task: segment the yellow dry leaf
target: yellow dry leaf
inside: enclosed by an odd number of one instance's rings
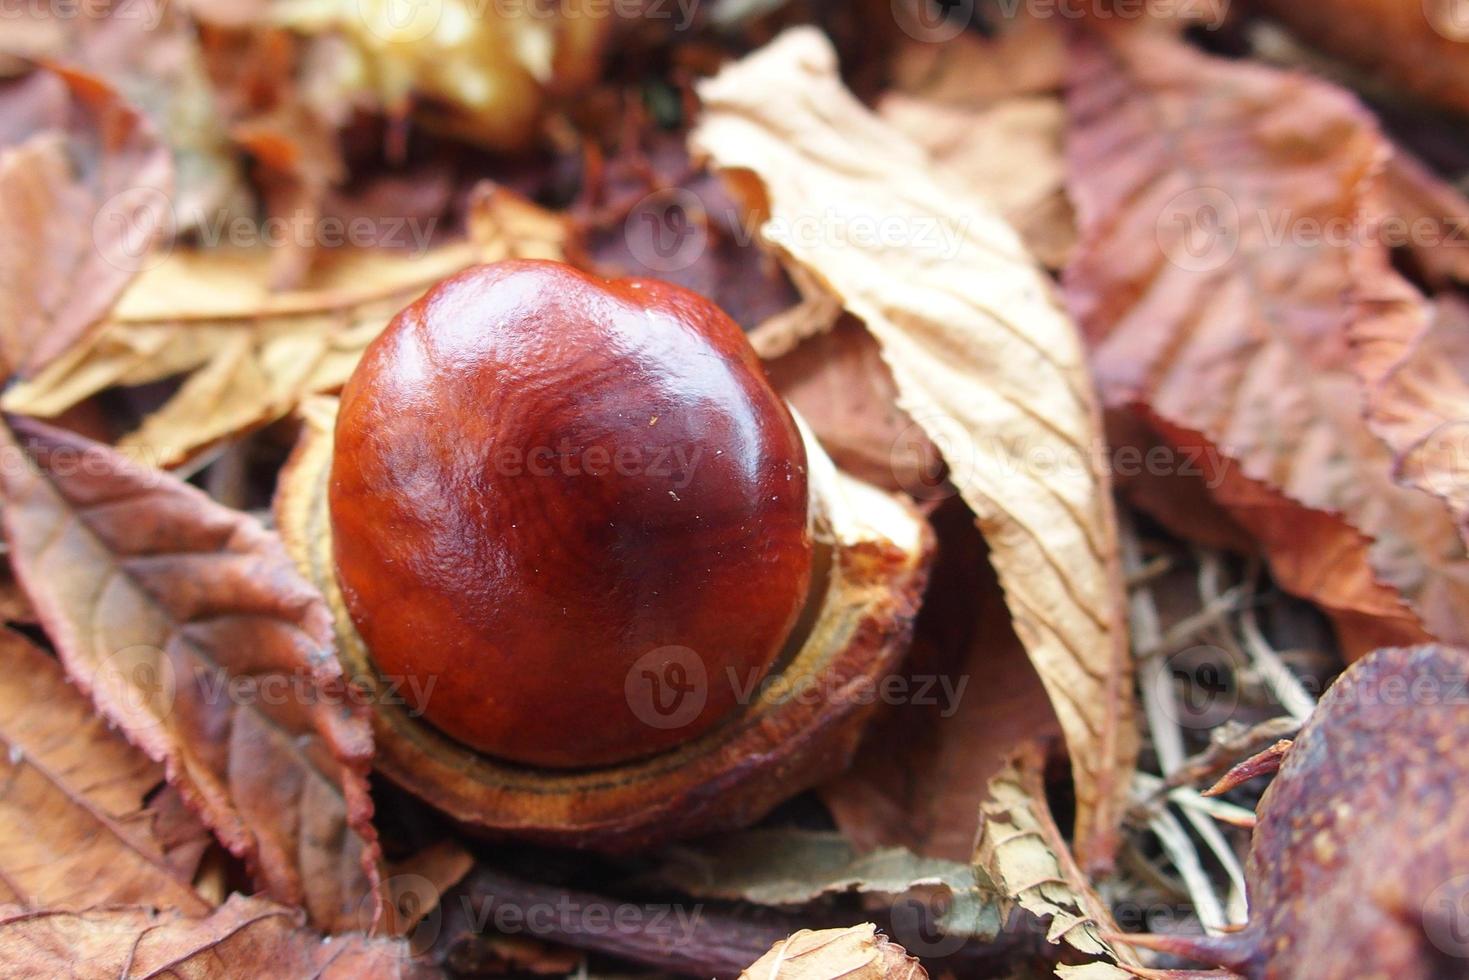
[[[928,975],[921,965],[900,946],[877,934],[874,924],[865,923],[844,929],[802,930],[777,943],[770,951],[741,973],[740,980],[915,980],[926,980]]]
[[[761,237],[824,281],[877,338],[898,386],[900,407],[943,449],[958,489],[978,517],[1020,636],[1054,703],[1071,751],[1078,799],[1077,842],[1088,861],[1105,864],[1112,853],[1136,755],[1132,675],[1123,620],[1115,517],[1107,475],[1093,451],[1101,444],[1099,411],[1076,330],[1017,234],[978,197],[931,167],[922,149],[863,107],[839,82],[834,51],[819,31],[797,28],[699,86],[706,111],[691,139],[726,171],[754,174],[769,200]]]
[[[271,293],[271,256],[268,249],[177,252],[136,279],[102,328],[37,376],[8,390],[0,403],[9,412],[52,417],[107,387],[139,385],[183,374],[189,375],[175,394],[118,445],[132,456],[154,466],[175,465],[215,442],[289,414],[306,394],[334,390],[346,381],[366,345],[400,309],[435,282],[472,264],[512,257],[562,258],[566,230],[562,221],[500,188],[480,196],[471,219],[471,240],[438,247],[419,255],[383,250],[339,250],[326,255],[301,289]]]

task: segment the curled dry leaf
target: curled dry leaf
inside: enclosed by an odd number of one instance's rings
[[[283,902],[305,906],[315,924],[333,932],[367,927],[378,917],[378,850],[366,780],[373,744],[365,709],[334,658],[331,616],[319,594],[299,576],[276,538],[253,519],[219,505],[167,474],[141,467],[105,446],[31,422],[2,433],[7,463],[0,471],[5,533],[16,573],[75,682],[90,693],[99,710],[152,758],[164,763],[168,778],[229,850],[244,858],[266,892]]]
[[[401,308],[435,282],[475,263],[510,257],[561,258],[567,232],[561,220],[500,188],[489,188],[478,197],[471,214],[471,240],[410,254],[386,250],[335,250],[314,268],[309,280],[300,290],[271,292],[273,260],[269,250],[176,252],[138,278],[94,338],[70,351],[40,375],[7,391],[0,401],[8,411],[51,418],[108,386],[144,384],[177,375],[187,376],[177,393],[119,443],[124,452],[151,465],[176,465],[213,442],[289,414],[304,396],[341,387],[366,346]]]
[[[778,943],[766,954],[740,974],[740,980],[889,980],[926,980],[928,975],[919,962],[907,954],[903,948],[877,933],[874,925],[867,923],[844,929],[803,930]]]
[[[655,877],[694,897],[744,901],[771,906],[800,906],[825,896],[851,892],[893,899],[917,889],[937,889],[945,894],[944,912],[934,923],[945,935],[987,941],[997,937],[1003,922],[996,899],[967,863],[921,857],[902,848],[884,848],[860,854],[840,833],[778,829],[759,829],[725,836],[707,842],[670,848]]]
[[[1469,561],[1444,507],[1430,496],[1394,483],[1391,456],[1362,419],[1363,399],[1350,348],[1348,322],[1360,313],[1350,294],[1368,263],[1386,263],[1386,248],[1362,230],[1387,147],[1370,117],[1348,94],[1304,76],[1205,56],[1169,36],[1140,32],[1079,40],[1070,92],[1070,184],[1083,236],[1066,275],[1066,295],[1092,343],[1094,368],[1109,408],[1142,410],[1174,451],[1175,467],[1205,465],[1213,497],[1259,538],[1280,584],[1332,611],[1340,623],[1375,621],[1395,643],[1424,637],[1415,619],[1443,638],[1469,638]],[[1413,610],[1398,610],[1383,584],[1398,590]],[[1347,647],[1363,646],[1344,629]],[[1304,520],[1313,534],[1294,533]],[[1304,514],[1324,511],[1327,523]]]
[[[990,798],[983,806],[984,818],[974,857],[976,868],[985,874],[999,892],[1005,912],[1017,905],[1036,916],[1051,919],[1046,937],[1052,942],[1065,944],[1098,960],[1100,966],[1137,963],[1128,949],[1107,943],[1102,934],[1117,931],[1105,904],[1101,901],[1075,863],[1046,803],[1041,755],[1031,747],[1023,750],[990,782]],[[1115,967],[1103,976],[1121,978],[1128,975]]]
[[[148,759],[97,716],[87,698],[67,683],[60,664],[17,633],[0,630],[0,658],[7,668],[0,676],[0,900],[30,908],[54,906],[81,908],[94,904],[137,904],[202,916],[211,906],[191,887],[192,867],[179,867],[170,857],[170,842],[160,828],[165,815],[146,800],[164,779],[162,767]],[[206,832],[193,820],[197,838]]]
[[[171,158],[150,124],[101,79],[71,70],[37,70],[0,88],[0,198],[0,375],[32,375],[61,355],[97,324],[138,270],[154,235],[164,227],[172,184]]]
[[[1469,111],[1469,24],[1459,0],[1326,0],[1306,4],[1291,0],[1252,0],[1252,4],[1286,24],[1309,42],[1379,73],[1383,78],[1436,103],[1460,111]]]
[[[94,980],[109,978],[166,976],[182,978],[274,976],[333,978],[337,980],[426,980],[435,973],[412,963],[401,941],[348,936],[328,939],[302,926],[300,912],[262,899],[236,895],[206,917],[197,919],[141,907],[102,907],[77,911],[47,910],[28,911],[11,906],[0,906],[0,972],[14,976],[64,976]]]
[[[1462,539],[1469,542],[1469,304],[1456,294],[1444,294],[1423,319],[1411,313],[1374,318],[1367,329],[1356,334],[1358,365],[1367,386],[1368,423],[1394,452],[1397,479],[1443,500],[1451,511]]]
[[[1360,313],[1351,324],[1354,366],[1365,387],[1367,422],[1393,453],[1397,480],[1445,501],[1464,541],[1469,542],[1469,303],[1449,286],[1469,279],[1469,200],[1434,176],[1418,161],[1398,154],[1386,173],[1384,198],[1370,215],[1379,237],[1390,241],[1405,228],[1415,230],[1409,236],[1414,261],[1430,283],[1446,289],[1429,305],[1381,259],[1359,265],[1354,296]]]
[[[1250,978],[1380,976],[1414,980],[1460,975],[1469,948],[1461,916],[1469,897],[1469,768],[1460,743],[1469,720],[1469,701],[1464,698],[1469,653],[1443,646],[1383,649],[1357,662],[1335,683],[1285,755],[1277,776],[1262,798],[1249,859],[1250,922],[1241,933],[1216,937],[1127,937],[1152,947],[1224,965]]]
[[[699,87],[706,111],[692,137],[695,145],[733,175],[754,174],[743,188],[767,218],[761,236],[824,281],[876,337],[898,387],[898,404],[944,452],[954,482],[979,519],[1019,634],[1053,700],[1071,751],[1078,798],[1077,845],[1088,862],[1106,863],[1112,853],[1136,751],[1130,661],[1123,623],[1115,518],[1107,477],[1092,453],[1100,438],[1100,419],[1076,332],[1013,230],[978,198],[933,171],[921,149],[862,107],[839,82],[833,50],[817,31],[797,28]]]

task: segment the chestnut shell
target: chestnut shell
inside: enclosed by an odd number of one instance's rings
[[[728,715],[775,663],[807,598],[812,562],[805,449],[795,424],[738,327],[709,301],[676,286],[650,280],[601,280],[556,262],[513,261],[473,268],[441,283],[397,316],[369,348],[342,394],[328,493],[336,571],[349,612],[381,673],[437,728],[484,754],[539,767],[597,767],[648,755],[703,734]]]

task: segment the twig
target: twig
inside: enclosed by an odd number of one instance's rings
[[[1300,724],[1309,719],[1315,708],[1316,702],[1276,651],[1268,642],[1260,629],[1254,608],[1244,610],[1240,618],[1240,625],[1247,652],[1255,664],[1257,672],[1282,707]]]
[[[1182,786],[1193,786],[1212,781],[1235,764],[1282,739],[1291,738],[1300,730],[1301,723],[1291,716],[1281,716],[1263,721],[1247,728],[1241,727],[1234,731],[1223,728],[1217,729],[1209,746],[1203,751],[1187,760],[1184,765],[1165,779],[1165,786],[1170,789]]]
[[[1155,749],[1165,776],[1181,765],[1186,755],[1181,731],[1174,719],[1177,715],[1173,689],[1165,675],[1165,665],[1156,657],[1139,657],[1138,668],[1142,703]],[[1128,604],[1130,625],[1135,651],[1161,648],[1162,634],[1157,607],[1150,592],[1139,588],[1130,594]],[[1140,549],[1135,527],[1127,514],[1119,513],[1121,555],[1125,574],[1135,574],[1141,566]]]
[[[1219,932],[1227,923],[1225,912],[1211,882],[1200,861],[1196,850],[1184,827],[1170,811],[1160,810],[1150,820],[1150,825],[1183,881],[1203,927],[1211,933]]]

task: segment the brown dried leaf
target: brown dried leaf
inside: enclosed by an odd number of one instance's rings
[[[378,914],[378,850],[365,777],[373,750],[367,707],[350,689],[333,654],[332,618],[319,594],[300,577],[276,538],[255,520],[209,501],[203,494],[163,473],[141,467],[105,446],[31,422],[2,434],[7,465],[0,470],[5,532],[17,578],[32,600],[70,675],[135,744],[166,767],[168,777],[227,848],[244,859],[271,897],[307,908],[313,922],[332,932],[367,927]]]
[[[1356,334],[1359,369],[1368,385],[1368,422],[1394,453],[1398,479],[1444,500],[1455,517],[1461,537],[1469,541],[1469,303],[1456,294],[1446,294],[1436,301],[1428,328],[1419,333],[1417,316],[1378,317]]]
[[[761,236],[824,280],[876,337],[897,384],[900,406],[944,450],[954,482],[979,519],[1019,634],[1047,687],[1071,749],[1078,796],[1077,841],[1087,861],[1105,863],[1112,852],[1136,752],[1130,661],[1123,623],[1115,521],[1108,481],[1091,452],[1100,439],[1100,421],[1078,337],[1015,233],[979,199],[932,170],[921,150],[860,105],[838,80],[833,50],[817,31],[797,28],[699,87],[707,110],[692,138],[721,168],[754,174],[771,206]],[[861,228],[889,228],[881,244]],[[1032,465],[1042,456],[1060,465]]]
[[[75,344],[96,325],[140,267],[152,237],[164,226],[172,183],[170,157],[151,126],[102,80],[78,72],[39,70],[0,88],[0,197],[0,374],[33,375]]]
[[[897,390],[874,338],[854,318],[846,317],[828,332],[804,340],[788,352],[766,362],[766,371],[777,391],[793,405],[841,469],[872,484],[891,490],[914,489],[942,477],[936,448],[897,406]]]
[[[902,948],[876,932],[876,927],[870,922],[844,929],[802,930],[779,942],[766,954],[741,973],[740,980],[883,980],[926,980],[928,975],[919,962]]]
[[[1353,61],[1420,96],[1458,111],[1469,111],[1469,22],[1458,0],[1320,0],[1314,3],[1301,3],[1296,0],[1256,0],[1254,4],[1290,27],[1312,44]]]
[[[0,752],[0,899],[30,908],[54,906],[85,907],[94,904],[140,904],[202,916],[211,906],[191,888],[189,872],[170,863],[169,842],[160,836],[160,812],[145,800],[163,780],[163,771],[96,716],[86,698],[67,683],[60,664],[18,634],[6,630],[0,634]],[[198,835],[206,833],[194,820]]]
[[[167,976],[187,980],[216,980],[265,976],[334,978],[338,980],[402,980],[435,976],[436,972],[413,963],[401,941],[348,936],[327,939],[301,925],[301,912],[261,899],[236,895],[205,918],[188,918],[175,913],[135,907],[29,911],[0,906],[0,972],[15,976],[64,976],[88,980]]]
[[[870,725],[850,770],[819,788],[842,833],[863,851],[882,846],[905,847],[925,856],[970,861],[990,781],[1020,746],[1033,740],[1060,741],[1060,727],[1041,681],[1009,623],[1008,613],[973,517],[960,501],[952,500],[931,515],[940,548],[915,628],[912,646],[900,672],[914,696],[885,710]]]
[[[1273,567],[1291,589],[1351,618],[1374,620],[1384,612],[1384,592],[1353,555],[1364,548],[1374,577],[1400,592],[1430,631],[1444,638],[1469,638],[1469,562],[1443,507],[1429,496],[1393,483],[1390,454],[1362,420],[1362,391],[1353,370],[1347,325],[1355,309],[1350,293],[1367,261],[1386,252],[1363,231],[1362,216],[1386,147],[1372,120],[1349,95],[1307,77],[1201,55],[1169,36],[1141,32],[1079,41],[1071,91],[1070,180],[1083,237],[1066,277],[1067,297],[1093,344],[1094,368],[1109,407],[1145,407],[1167,431],[1197,434],[1186,447],[1216,462],[1215,497],[1243,525],[1262,514],[1260,493],[1275,494],[1272,535],[1261,542]],[[1341,513],[1334,536],[1292,534],[1292,524],[1309,510]],[[1399,641],[1421,639],[1421,631],[1399,614],[1388,624]]]
[[[113,86],[128,102],[148,116],[174,160],[175,188],[169,203],[177,230],[188,230],[216,210],[247,200],[240,170],[232,155],[216,96],[206,77],[196,26],[175,3],[130,7],[125,1],[63,7],[56,4],[27,4],[8,11],[6,31],[0,34],[0,55],[13,54],[94,74]]]
[[[394,314],[433,283],[472,264],[508,257],[561,258],[566,231],[560,219],[497,187],[485,192],[473,212],[474,239],[407,256],[388,250],[336,250],[316,267],[304,288],[284,293],[271,292],[273,260],[270,250],[177,252],[139,278],[92,341],[76,348],[31,381],[12,387],[0,401],[8,411],[50,418],[109,386],[143,384],[180,374],[188,375],[179,391],[119,444],[123,451],[151,465],[174,465],[214,442],[288,414],[307,395],[335,389],[345,382],[365,347]]]

